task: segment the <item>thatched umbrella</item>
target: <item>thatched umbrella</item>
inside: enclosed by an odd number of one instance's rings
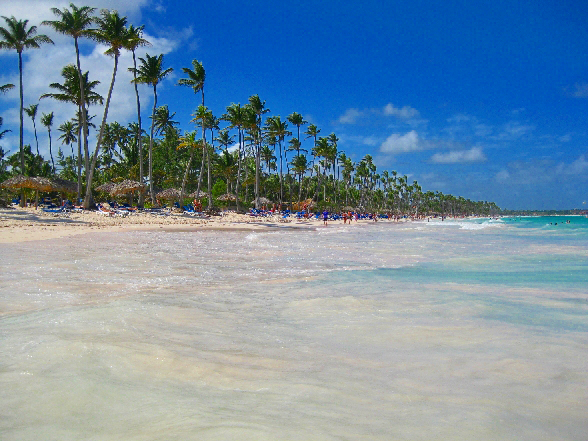
[[[144,192],[146,189],[146,185],[141,183],[137,181],[128,180],[124,180],[113,187],[110,192],[114,196],[124,194],[134,193],[135,191],[139,191]]]
[[[2,183],[1,186],[7,188],[25,188],[34,189],[38,191],[52,191],[52,184],[50,180],[46,178],[40,177],[34,177],[19,175],[15,175],[17,176],[12,177]]]
[[[261,196],[258,200],[258,203],[261,205],[266,205],[271,204],[271,202],[268,198],[262,197]],[[256,201],[251,202],[254,204],[255,202]]]
[[[161,199],[172,200],[179,200],[180,196],[180,190],[173,188],[169,188],[159,192],[156,194],[156,198]]]
[[[22,189],[27,188],[36,190],[36,195],[35,208],[39,207],[38,206],[38,195],[39,191],[51,191],[53,187],[51,180],[43,177],[33,177],[21,175],[17,175],[11,178],[10,178],[2,183],[1,186],[5,188],[17,188]]]
[[[108,182],[106,183],[101,185],[97,187],[96,188],[95,190],[102,192],[110,193],[117,184],[113,182]]]
[[[195,191],[188,195],[189,198],[198,199],[205,197],[207,197],[207,193],[206,193],[202,191]]]
[[[124,180],[117,184],[111,189],[110,194],[114,196],[124,194],[128,194],[130,203],[132,205],[133,194],[135,191],[146,192],[146,185],[141,183],[137,181],[129,180]]]
[[[236,201],[236,196],[232,194],[228,193],[227,193],[217,197],[217,200],[222,201]]]

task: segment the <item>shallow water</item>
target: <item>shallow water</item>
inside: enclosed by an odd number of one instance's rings
[[[302,231],[285,229],[256,232],[203,231],[174,233],[162,232],[88,235],[62,240],[0,246],[0,440],[140,440],[163,439],[208,440],[357,440],[585,440],[588,432],[588,230],[580,221],[554,227],[547,219],[533,226],[518,220],[337,226]]]

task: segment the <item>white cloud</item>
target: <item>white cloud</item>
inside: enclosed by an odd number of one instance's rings
[[[486,157],[483,152],[481,147],[474,147],[468,150],[452,151],[444,153],[435,153],[431,158],[431,162],[441,164],[464,163],[482,162],[486,161]]]
[[[577,98],[584,98],[588,97],[588,83],[576,83],[575,85],[575,89],[573,93],[573,96]]]
[[[413,130],[403,135],[399,134],[392,134],[380,145],[380,152],[392,154],[412,152],[422,150],[423,148],[416,131]]]
[[[54,82],[62,83],[61,69],[68,64],[75,64],[75,50],[72,38],[57,34],[50,27],[38,26],[38,33],[50,36],[56,44],[44,45],[40,49],[24,51],[23,63],[24,105],[39,103],[37,122],[37,129],[41,154],[48,154],[48,138],[46,129],[39,122],[42,113],[55,112],[53,131],[63,122],[71,118],[75,113],[74,105],[66,103],[60,103],[49,98],[38,101],[41,94],[54,92],[48,85]],[[116,80],[109,109],[108,122],[117,121],[123,124],[135,119],[136,108],[134,90],[131,84],[132,75],[127,69],[132,66],[132,54],[124,50],[120,56]],[[81,40],[81,66],[83,71],[90,71],[89,77],[91,81],[101,81],[95,90],[106,99],[112,76],[113,58],[104,55],[105,46],[95,44],[87,40]],[[37,1],[34,8],[26,2],[9,0],[2,3],[2,15],[29,18],[29,25],[37,25],[43,20],[52,20],[56,18],[49,8],[56,7],[62,9],[69,6],[70,1]],[[193,27],[183,29],[176,29],[162,37],[156,37],[145,32],[144,36],[153,46],[137,49],[137,57],[143,57],[147,54],[167,54],[177,49],[180,43],[190,40],[193,35]],[[108,0],[97,0],[92,3],[99,13],[100,8],[116,9],[132,23],[140,16],[140,8],[149,4],[151,0],[132,0],[128,1]],[[3,113],[5,126],[18,127],[19,123],[18,108],[18,93],[9,93],[1,97],[8,107]],[[10,73],[1,75],[3,83],[12,83],[18,86],[17,56],[13,51],[0,51],[3,64],[10,65]],[[152,89],[147,86],[139,85],[143,109],[149,109],[149,103],[152,99]],[[24,119],[25,137],[25,144],[34,144],[33,126],[31,120],[25,115]],[[90,106],[90,113],[96,116],[93,121],[99,127],[103,113],[103,106]],[[158,91],[169,86],[174,76],[170,76],[158,87]],[[58,145],[57,136],[53,136],[54,146]],[[96,140],[90,139],[90,147]],[[0,26],[4,22],[0,18]],[[95,135],[95,129],[90,136]]]
[[[510,178],[510,173],[506,170],[501,170],[496,174],[495,179],[500,182],[505,182],[509,180]]]
[[[2,15],[7,17],[14,16],[18,19],[29,19],[29,25],[38,26],[38,32],[43,34],[48,34],[48,28],[39,26],[40,23],[45,20],[54,20],[56,16],[51,12],[51,8],[57,8],[59,9],[68,8],[72,0],[2,0]],[[116,10],[122,15],[128,15],[129,18],[136,19],[140,18],[140,9],[145,6],[151,3],[151,0],[94,0],[90,3],[98,12],[102,9],[107,9]],[[79,8],[83,4],[75,3]]]
[[[574,162],[568,164],[560,163],[556,168],[556,174],[575,175],[580,175],[587,171],[588,171],[588,162],[584,154],[577,158]]]
[[[339,117],[338,122],[342,124],[354,124],[357,120],[357,119],[363,115],[363,112],[360,111],[356,108],[350,108],[346,110],[344,114]]]
[[[404,106],[400,108],[395,107],[392,103],[388,103],[384,108],[384,114],[388,116],[394,116],[399,118],[404,119],[418,118],[420,115],[419,111],[409,106]]]

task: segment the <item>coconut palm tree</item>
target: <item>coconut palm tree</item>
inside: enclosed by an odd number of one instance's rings
[[[249,105],[256,117],[255,120],[255,130],[253,134],[255,139],[255,169],[256,173],[255,180],[255,208],[260,210],[261,206],[259,200],[260,196],[259,193],[260,189],[261,155],[261,146],[263,138],[262,133],[262,128],[263,122],[262,115],[270,112],[270,109],[266,108],[265,101],[261,101],[257,93],[249,98]]]
[[[96,127],[89,120],[87,108],[91,104],[103,104],[103,97],[92,90],[101,82],[88,80],[88,72],[82,75],[81,81],[76,67],[72,65],[66,65],[62,70],[61,74],[64,79],[64,83],[51,83],[49,87],[58,91],[54,93],[48,93],[41,95],[40,99],[51,98],[61,102],[67,102],[77,105],[77,122],[74,123],[78,134],[78,159],[77,163],[78,167],[78,189],[77,200],[79,201],[82,189],[81,173],[82,163],[82,139],[84,144],[85,162],[86,171],[89,170],[89,154],[87,141],[88,131],[88,127]],[[82,89],[79,88],[81,83]]]
[[[22,175],[26,174],[23,138],[23,128],[24,124],[23,113],[23,77],[22,52],[26,49],[39,48],[42,43],[53,44],[53,41],[45,35],[37,35],[37,26],[32,26],[28,27],[28,20],[18,20],[13,16],[9,18],[2,16],[6,23],[6,27],[0,27],[0,49],[14,50],[18,53],[19,73],[20,97],[20,136],[19,141],[21,169]],[[21,195],[21,207],[25,206],[24,189]]]
[[[229,122],[229,128],[237,128],[238,132],[238,167],[235,191],[236,191],[236,204],[237,212],[239,209],[239,189],[241,170],[241,160],[243,144],[243,128],[246,126],[248,119],[247,113],[251,111],[245,106],[243,107],[239,104],[235,104],[233,103],[226,108],[227,112],[221,118],[221,119]]]
[[[128,69],[133,73],[134,77],[133,79],[136,80],[137,65],[136,60],[136,49],[140,47],[151,46],[151,43],[142,37],[144,26],[135,27],[130,24],[128,31],[128,39],[125,49],[132,51],[133,61],[133,68]],[[138,85],[136,81],[133,82],[135,91],[137,107],[138,128],[134,132],[136,136],[136,142],[138,147],[139,159],[139,182],[143,183],[144,176],[143,161],[142,136],[141,137],[142,127],[141,114],[140,99],[138,89]],[[144,192],[140,192],[139,196],[138,207],[142,208],[144,204]]]
[[[178,145],[177,149],[186,148],[190,148],[190,154],[182,182],[181,190],[180,195],[180,201],[183,201],[185,192],[185,187],[187,182],[189,171],[190,170],[195,150],[203,145],[196,137],[197,131],[192,132],[186,132],[183,136],[179,138],[180,143]],[[202,173],[202,169],[200,173]]]
[[[51,8],[51,11],[60,19],[43,21],[42,24],[52,27],[56,32],[73,37],[76,54],[76,62],[78,85],[78,90],[81,96],[79,102],[81,103],[79,113],[81,115],[83,142],[87,158],[88,156],[88,125],[84,109],[88,101],[85,96],[86,91],[83,82],[84,77],[81,70],[79,46],[79,38],[94,38],[94,30],[90,28],[95,22],[93,15],[96,9],[88,6],[77,7],[72,3],[70,3],[71,10],[65,8],[61,10],[57,8]]]
[[[155,112],[154,120],[154,131],[155,135],[160,135],[162,134],[167,137],[176,130],[175,126],[179,125],[179,123],[173,119],[177,113],[170,113],[169,107],[166,104],[157,108]]]
[[[76,131],[73,121],[67,121],[58,126],[58,131],[62,133],[58,138],[62,143],[71,147],[72,152],[72,159],[75,155],[72,145],[73,143],[77,142]]]
[[[49,137],[49,149],[52,165],[52,169],[53,173],[55,173],[55,169],[54,160],[52,153],[52,147],[51,128],[53,124],[54,116],[54,112],[51,112],[47,114],[43,113],[41,119],[41,123],[47,128]]]
[[[110,47],[104,53],[114,58],[114,64],[112,78],[104,109],[104,113],[98,136],[96,147],[87,177],[87,182],[86,195],[84,201],[84,208],[90,208],[93,202],[92,195],[92,182],[97,159],[99,155],[107,119],[109,107],[118,67],[118,62],[121,50],[128,46],[129,34],[126,26],[127,18],[119,15],[117,11],[110,11],[104,8],[101,12],[101,17],[94,19],[98,26],[91,34],[93,39]]]
[[[38,106],[38,104],[31,104],[30,106],[23,109],[27,115],[31,118],[33,122],[35,138],[36,142],[37,155],[40,155],[39,150],[38,139],[36,129],[36,122],[35,122],[37,114]]]
[[[9,84],[11,83],[0,86],[0,93],[5,93],[10,90],[14,88],[15,87],[14,84]]]
[[[157,107],[157,85],[168,75],[173,71],[173,68],[163,69],[163,54],[151,56],[147,53],[145,58],[139,58],[141,65],[132,72],[136,73],[136,77],[133,81],[140,84],[148,84],[153,87],[154,97],[154,101],[151,119],[151,127],[149,149],[149,171],[150,190],[152,205],[156,204],[155,196],[153,186],[153,163],[152,156],[155,121],[155,115]]]
[[[206,76],[205,68],[204,70],[202,63],[197,60],[193,60],[192,63],[193,69],[187,68],[186,67],[182,68],[183,72],[188,75],[188,78],[179,79],[177,84],[183,86],[187,86],[191,87],[196,95],[199,91],[202,96],[202,105],[204,105],[204,84]]]
[[[297,127],[297,131],[298,149],[297,154],[299,155],[300,154],[299,149],[301,144],[300,143],[300,127],[308,123],[309,122],[305,121],[302,115],[296,112],[291,113],[293,114],[288,115],[287,119],[291,124],[296,126]]]
[[[278,141],[279,148],[280,164],[280,209],[283,202],[283,166],[282,143],[286,136],[290,136],[292,133],[287,130],[288,125],[286,121],[282,121],[280,115],[269,117],[266,121],[266,129],[270,136],[275,136]]]

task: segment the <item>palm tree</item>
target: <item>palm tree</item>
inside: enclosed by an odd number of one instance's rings
[[[178,145],[177,149],[184,148],[190,148],[190,154],[189,158],[184,175],[181,188],[180,198],[180,202],[182,202],[184,197],[185,188],[189,172],[193,158],[196,147],[197,148],[203,145],[196,138],[196,131],[186,133],[181,137],[179,139],[180,143]],[[201,169],[200,174],[203,173]]]
[[[58,139],[62,141],[62,145],[63,144],[70,146],[74,143],[78,141],[75,132],[75,127],[73,121],[67,121],[58,126],[58,131],[62,133]],[[72,158],[75,157],[73,147],[71,147],[72,151]]]
[[[286,136],[290,136],[291,132],[287,130],[288,125],[286,121],[282,121],[280,115],[271,117],[266,120],[266,128],[270,136],[275,136],[278,141],[279,148],[280,162],[280,209],[283,202],[283,166],[282,143]]]
[[[139,155],[139,182],[143,183],[144,176],[143,161],[142,136],[141,137],[142,127],[141,116],[140,99],[138,91],[138,85],[136,81],[137,77],[136,70],[137,66],[136,59],[136,49],[139,47],[151,46],[151,43],[142,37],[144,26],[135,27],[130,24],[128,31],[128,40],[125,49],[132,51],[133,61],[133,68],[128,69],[134,74],[134,85],[137,107],[138,128],[135,132]],[[144,204],[144,193],[140,192],[138,204],[138,207],[142,208]]]
[[[260,210],[261,206],[259,201],[260,195],[259,196],[260,188],[260,178],[261,146],[263,137],[261,133],[261,129],[263,122],[262,115],[271,111],[265,106],[265,101],[261,101],[257,93],[249,98],[249,105],[256,117],[255,120],[255,125],[254,136],[256,141],[255,144],[255,168],[256,172],[255,181],[255,208]]]
[[[297,154],[292,160],[291,164],[293,168],[294,173],[298,174],[299,180],[299,186],[298,203],[300,206],[302,187],[302,178],[303,174],[307,171],[308,167],[308,161],[305,155],[301,154]]]
[[[31,118],[33,122],[35,138],[36,142],[37,155],[40,155],[39,150],[38,139],[36,129],[36,124],[35,120],[37,115],[38,105],[39,104],[31,104],[30,106],[23,109],[27,115]]]
[[[227,107],[227,113],[220,118],[229,122],[229,128],[237,128],[238,132],[238,166],[235,192],[236,190],[236,209],[239,210],[239,189],[241,170],[241,155],[243,139],[243,135],[242,131],[247,122],[247,108],[243,107],[239,104],[235,104],[233,103]]]
[[[72,3],[70,3],[71,11],[65,7],[63,11],[57,8],[50,9],[60,20],[44,21],[41,24],[49,26],[59,33],[70,36],[74,39],[74,43],[76,54],[76,61],[78,85],[78,91],[81,96],[79,100],[81,109],[78,111],[81,116],[83,140],[86,157],[88,157],[88,124],[86,118],[85,106],[89,102],[85,96],[86,89],[83,84],[83,78],[80,61],[79,46],[78,41],[80,37],[94,38],[94,30],[89,28],[96,22],[93,16],[96,9],[88,6],[77,7]],[[80,195],[78,193],[78,200]],[[78,163],[78,169],[80,168]]]
[[[153,186],[153,163],[152,156],[155,121],[155,114],[157,106],[157,85],[168,75],[174,70],[171,68],[163,69],[163,54],[152,56],[146,53],[146,58],[139,58],[141,65],[138,69],[133,69],[133,73],[136,73],[136,79],[132,81],[141,84],[148,84],[153,87],[154,95],[154,101],[151,119],[151,127],[149,149],[149,175],[151,199],[153,205],[156,204]]]
[[[52,164],[52,168],[54,174],[55,172],[55,168],[54,161],[52,153],[52,145],[51,132],[51,128],[53,124],[54,116],[54,114],[55,113],[51,112],[47,114],[43,113],[41,119],[41,123],[48,129],[49,141],[49,150]]]
[[[305,121],[302,115],[296,112],[291,113],[287,118],[289,122],[297,127],[297,140],[299,141],[297,154],[299,155],[300,154],[299,149],[301,144],[300,143],[300,127],[308,123],[309,122]]]
[[[22,55],[23,50],[33,48],[39,48],[41,43],[48,43],[53,44],[53,41],[45,35],[37,35],[37,26],[28,27],[28,20],[18,20],[13,16],[9,18],[2,16],[8,28],[0,27],[0,49],[16,50],[18,55],[20,88],[20,140],[19,145],[20,151],[21,169],[22,175],[26,174],[25,163],[23,137],[23,128],[24,124],[23,115],[23,78]],[[21,206],[24,207],[25,199],[23,190],[21,196]]]
[[[78,159],[77,163],[78,167],[78,189],[77,200],[79,201],[82,189],[81,171],[82,165],[82,138],[84,141],[85,165],[87,172],[89,169],[89,154],[87,141],[88,131],[88,127],[96,127],[89,121],[87,107],[91,104],[103,103],[103,97],[92,90],[101,82],[97,81],[88,81],[88,71],[81,76],[81,81],[76,67],[72,65],[66,65],[62,70],[61,74],[64,79],[64,83],[51,83],[49,87],[58,91],[55,93],[49,93],[41,95],[41,99],[48,98],[52,98],[58,101],[71,103],[77,105],[77,117],[78,121],[75,124],[78,134]],[[82,89],[79,88],[81,83]]]
[[[107,44],[110,48],[104,53],[114,58],[114,67],[110,86],[105,105],[104,113],[90,169],[87,175],[87,181],[86,196],[84,200],[84,208],[90,208],[93,202],[92,195],[92,186],[93,176],[103,137],[106,124],[109,107],[116,76],[120,51],[128,45],[129,35],[126,25],[127,21],[126,17],[120,17],[117,11],[110,11],[104,8],[101,12],[101,17],[95,20],[98,25],[98,29],[94,30],[91,34],[92,38],[101,43]]]
[[[192,60],[193,69],[183,67],[182,70],[183,72],[188,75],[188,78],[183,78],[178,80],[178,85],[187,86],[192,87],[195,94],[200,92],[202,96],[202,105],[204,105],[204,84],[206,76],[205,70],[203,67],[202,63],[196,60]]]
[[[14,84],[9,84],[11,83],[0,86],[0,93],[5,93],[10,90],[14,88],[15,87]]]
[[[154,123],[154,131],[155,135],[160,135],[162,134],[167,137],[175,130],[175,126],[179,124],[179,123],[173,119],[177,113],[170,113],[168,105],[164,105],[159,107],[155,110]]]

